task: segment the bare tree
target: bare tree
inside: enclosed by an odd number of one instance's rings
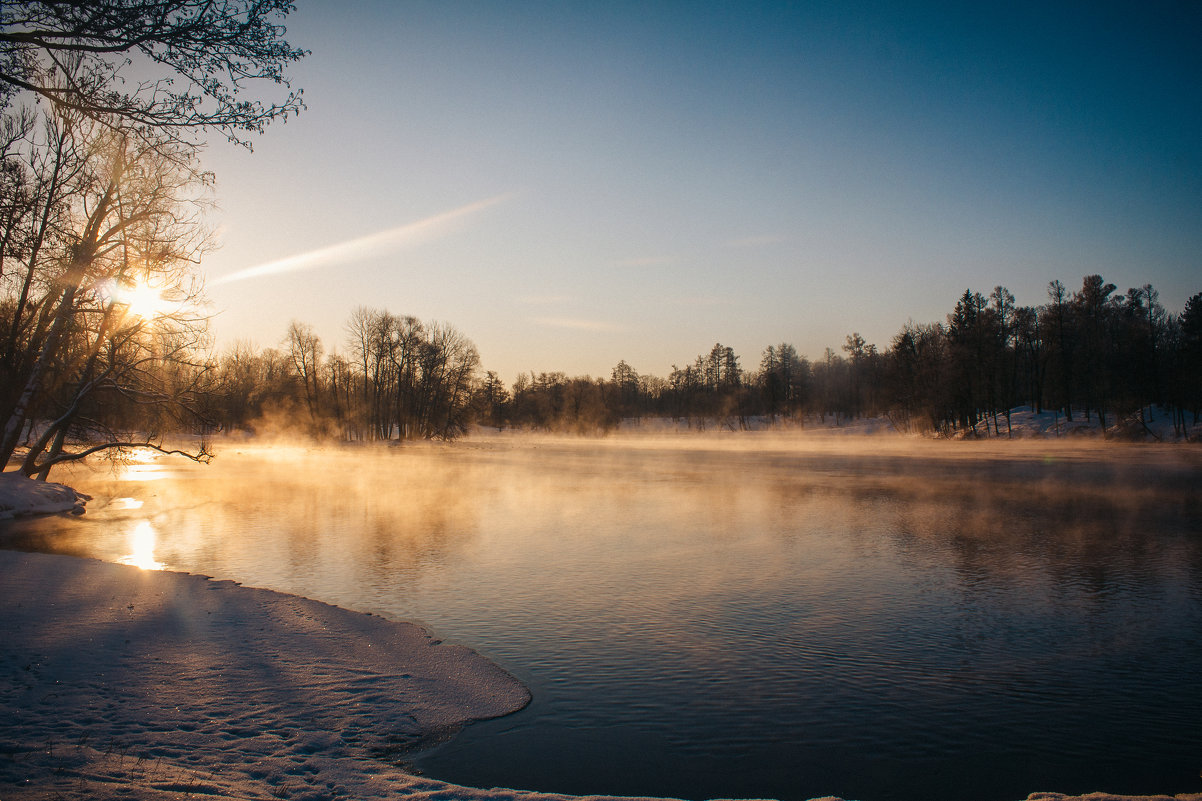
[[[283,0],[6,0],[0,4],[0,290],[0,465],[7,465],[22,437],[30,444],[21,469],[44,477],[51,466],[99,450],[121,450],[136,443],[160,448],[162,427],[172,418],[202,427],[196,395],[204,386],[209,366],[196,356],[205,336],[205,316],[197,310],[202,288],[193,271],[206,242],[198,211],[211,179],[195,166],[202,132],[214,131],[249,147],[248,135],[303,108],[300,93],[291,91],[284,69],[305,54],[287,44],[281,22],[293,6]],[[280,86],[279,98],[268,102],[245,94],[252,84]],[[203,443],[193,458],[207,457]]]
[[[189,351],[202,341],[206,321],[195,305],[201,289],[191,270],[207,242],[199,211],[207,191],[207,178],[194,167],[191,150],[139,134],[102,126],[75,115],[47,115],[47,140],[55,142],[54,157],[45,161],[45,149],[30,148],[27,166],[47,189],[31,219],[30,242],[19,269],[10,275],[4,350],[0,359],[10,391],[0,398],[3,432],[0,441],[0,464],[9,461],[27,423],[43,420],[21,468],[27,473],[44,475],[51,465],[85,455],[62,449],[69,438],[95,437],[85,452],[141,444],[158,448],[156,432],[144,430],[138,434],[113,428],[111,419],[84,414],[92,400],[107,393],[111,401],[162,409],[188,401],[162,384],[164,366],[169,363],[200,369]]]
[[[309,412],[311,422],[315,422],[321,416],[319,375],[318,368],[322,358],[322,344],[310,325],[294,321],[290,323],[287,335],[289,357],[296,372],[302,383],[306,406]]]
[[[289,0],[90,0],[86,2],[61,2],[54,0],[7,0],[0,5],[0,85],[11,93],[26,92],[115,127],[153,128],[180,138],[188,129],[215,130],[237,143],[248,144],[247,134],[260,133],[270,121],[297,113],[304,107],[300,90],[292,91],[285,69],[307,53],[285,42],[283,20],[293,7]],[[244,95],[248,84],[265,82],[282,87],[285,96],[270,103]],[[147,78],[126,80],[135,69]],[[76,69],[62,70],[68,61],[75,61]]]

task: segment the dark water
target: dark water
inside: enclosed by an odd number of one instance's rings
[[[1101,451],[1044,444],[979,449],[954,443],[898,445],[793,442],[734,436],[724,440],[479,442],[447,449],[228,452],[207,469],[159,460],[121,475],[59,475],[97,495],[84,518],[9,523],[0,546],[81,554],[209,574],[423,623],[492,657],[532,687],[535,701],[519,715],[475,725],[415,762],[427,774],[462,784],[577,793],[802,799],[831,794],[871,801],[1017,801],[1032,792],[1202,793],[1202,459],[1188,448],[1122,447]]]

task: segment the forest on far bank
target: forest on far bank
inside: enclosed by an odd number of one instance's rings
[[[786,343],[769,345],[751,362],[719,343],[664,376],[642,374],[622,359],[606,377],[572,376],[559,372],[521,374],[510,386],[482,366],[473,343],[454,327],[367,308],[356,309],[346,326],[345,351],[328,350],[308,325],[294,321],[281,348],[234,347],[206,364],[204,416],[215,431],[253,430],[269,423],[313,436],[345,440],[450,439],[466,433],[473,425],[575,433],[604,432],[632,419],[667,418],[698,428],[748,428],[752,423],[803,426],[809,421],[840,423],[864,417],[887,417],[899,430],[943,435],[980,430],[1007,437],[1013,408],[1060,412],[1069,421],[1091,419],[1105,432],[1120,420],[1137,423],[1153,405],[1170,411],[1175,436],[1183,438],[1202,413],[1202,292],[1189,298],[1180,314],[1169,314],[1150,284],[1122,292],[1098,275],[1088,275],[1074,292],[1055,280],[1048,285],[1048,301],[1040,306],[1018,306],[1012,293],[998,285],[988,296],[967,289],[943,322],[907,323],[883,348],[851,332],[838,352],[830,348],[813,360]]]

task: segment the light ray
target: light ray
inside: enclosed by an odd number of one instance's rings
[[[510,195],[498,195],[411,223],[241,270],[211,281],[212,286],[277,274],[314,269],[337,262],[342,263],[361,260],[375,254],[391,251],[405,245],[415,244],[423,238],[438,234],[454,222],[505,200]]]

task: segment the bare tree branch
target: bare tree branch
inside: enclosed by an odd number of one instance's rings
[[[164,131],[213,130],[249,148],[248,134],[259,133],[272,121],[297,115],[304,107],[301,90],[293,90],[285,70],[308,53],[287,43],[282,21],[294,8],[288,0],[95,0],[91,2],[56,2],[52,0],[25,0],[0,4],[0,101],[4,92],[29,92],[55,105],[115,126],[130,124]],[[136,60],[157,66],[166,73],[157,80],[139,82],[131,92],[117,90],[121,76]],[[246,97],[245,90],[253,83],[280,87],[284,95],[272,101]],[[70,68],[72,62],[84,65],[81,74]]]

